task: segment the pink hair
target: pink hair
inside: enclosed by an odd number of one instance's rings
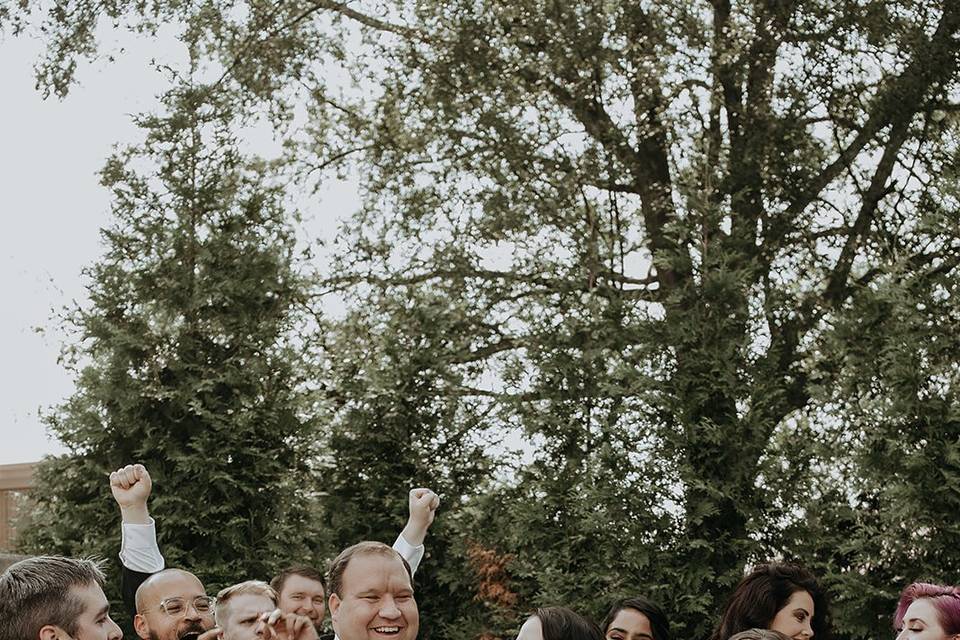
[[[946,635],[950,636],[960,633],[960,587],[939,585],[919,582],[911,584],[905,588],[901,594],[893,620],[894,628],[898,630],[902,628],[904,615],[911,604],[916,600],[922,598],[929,598],[937,611],[938,615],[938,620]]]

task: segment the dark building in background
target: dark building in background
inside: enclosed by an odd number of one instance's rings
[[[0,571],[11,563],[7,561],[7,555],[13,551],[15,544],[17,523],[21,515],[25,513],[27,500],[27,492],[33,485],[33,476],[36,463],[23,463],[17,464],[0,465]]]

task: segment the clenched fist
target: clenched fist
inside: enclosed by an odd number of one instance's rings
[[[425,531],[433,522],[440,500],[438,495],[429,489],[425,488],[415,488],[410,491],[409,496],[409,517],[411,522],[418,526],[422,526]]]
[[[152,489],[152,483],[149,473],[143,465],[135,464],[126,466],[110,474],[110,485],[113,496],[120,508],[123,521],[127,523],[136,523],[145,524],[149,522],[149,516],[147,508],[147,502]]]
[[[409,492],[409,517],[406,525],[402,532],[403,538],[414,547],[423,544],[427,531],[434,520],[440,500],[438,495],[429,489],[425,488],[415,488]]]

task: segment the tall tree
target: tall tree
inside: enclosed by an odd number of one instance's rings
[[[311,547],[314,529],[305,506],[313,417],[308,411],[298,309],[304,294],[290,215],[285,209],[283,193],[263,162],[242,156],[233,133],[233,105],[204,86],[182,81],[163,97],[165,113],[137,118],[146,140],[111,157],[102,172],[102,182],[113,194],[113,225],[103,231],[104,256],[86,271],[90,302],[67,316],[76,338],[65,355],[76,372],[76,393],[48,416],[48,424],[69,452],[40,463],[32,525],[20,544],[25,551],[115,557],[119,547],[118,514],[106,480],[110,470],[135,461],[147,465],[156,484],[151,506],[158,519],[159,543],[170,565],[191,568],[214,590],[243,577],[269,578],[280,564],[302,559]]]
[[[955,109],[960,8],[949,2],[849,3],[444,3],[395,4],[388,18],[332,8],[382,36],[377,49],[384,68],[356,63],[384,87],[367,102],[327,99],[324,114],[359,133],[345,145],[330,137],[319,150],[332,160],[356,148],[372,199],[355,223],[353,274],[403,291],[457,281],[482,314],[471,329],[477,346],[466,362],[481,354],[502,387],[474,385],[455,392],[496,395],[545,449],[544,459],[568,466],[557,476],[570,486],[598,434],[635,429],[635,472],[673,480],[658,495],[681,515],[678,525],[656,531],[683,565],[683,590],[698,597],[702,611],[684,606],[680,627],[687,636],[703,635],[712,623],[709,617],[749,561],[797,547],[768,531],[797,521],[814,454],[794,445],[823,431],[815,392],[836,382],[846,364],[836,328],[861,313],[853,301],[902,268],[919,275],[932,266],[954,280],[957,252],[950,229],[916,230],[930,200],[943,200],[942,184],[931,180],[956,148],[938,109]],[[677,579],[665,570],[645,578],[657,585]]]
[[[524,602],[554,593],[567,562],[612,593],[624,588],[603,575],[627,571],[642,591],[679,584],[677,630],[690,637],[705,636],[720,600],[747,563],[775,553],[824,557],[800,542],[812,531],[838,542],[838,528],[819,529],[805,520],[806,492],[825,474],[858,458],[863,475],[896,458],[895,450],[871,449],[873,422],[841,404],[841,425],[856,431],[847,448],[813,446],[837,433],[827,416],[843,388],[858,402],[868,390],[844,384],[855,367],[861,303],[885,291],[891,278],[922,281],[929,270],[954,283],[959,249],[951,226],[918,226],[933,208],[956,212],[950,185],[935,179],[955,154],[960,4],[945,0],[579,2],[512,0],[339,3],[323,1],[245,4],[246,12],[193,4],[117,2],[108,7],[114,20],[144,30],[160,19],[179,18],[226,70],[217,88],[289,109],[291,92],[302,90],[310,125],[289,137],[303,170],[340,170],[351,164],[361,176],[366,203],[342,235],[342,260],[327,287],[376,289],[398,306],[377,307],[396,320],[408,317],[401,301],[445,296],[466,312],[453,330],[459,348],[429,352],[451,382],[430,388],[437,404],[487,402],[502,426],[517,426],[538,448],[532,474],[522,474],[518,496],[539,507],[530,535],[551,527],[574,535],[545,536],[539,571],[512,563]],[[595,477],[603,479],[601,503],[630,504],[632,487],[652,492],[656,510],[633,519],[633,537],[663,547],[656,571],[600,566],[614,543],[578,546],[577,537],[609,516],[570,506],[560,496],[589,494]],[[51,55],[41,67],[41,82],[59,93],[68,88],[77,58],[90,53],[99,13],[91,0],[79,0],[50,14]],[[941,412],[923,414],[945,443],[955,436],[952,395],[945,394]],[[831,571],[870,574],[870,552],[854,548],[843,564],[827,564]],[[877,387],[892,395],[911,392],[893,376]],[[522,512],[505,510],[499,526],[522,526]],[[953,316],[934,304],[934,333]],[[845,492],[822,491],[830,506],[841,508]],[[604,479],[625,467],[629,481],[620,487]],[[331,75],[323,65],[342,60],[349,74]],[[500,552],[527,549],[519,533]],[[883,500],[901,502],[907,495],[890,491]],[[912,401],[899,396],[894,406],[906,411]],[[915,327],[915,315],[891,325]]]

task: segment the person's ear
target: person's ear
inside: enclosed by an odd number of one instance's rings
[[[328,600],[328,608],[330,612],[331,620],[336,621],[339,607],[341,603],[339,596],[335,593],[331,593]]]
[[[47,624],[40,628],[38,635],[39,640],[69,640],[70,636],[59,626]]]
[[[138,613],[134,618],[134,630],[141,639],[146,640],[150,639],[150,633],[149,626],[144,616]]]

